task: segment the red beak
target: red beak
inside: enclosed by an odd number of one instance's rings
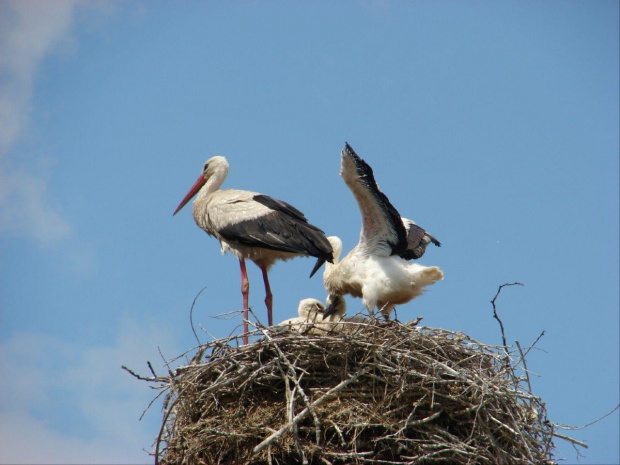
[[[185,206],[198,192],[202,187],[205,184],[206,180],[202,174],[201,175],[181,202],[176,209],[173,214],[173,216]]]

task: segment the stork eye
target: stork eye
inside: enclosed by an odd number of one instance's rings
[[[205,172],[208,168],[208,163],[205,163],[203,168],[203,172]]]

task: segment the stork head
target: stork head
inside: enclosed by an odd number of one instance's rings
[[[317,313],[323,314],[325,307],[318,299],[312,298],[306,298],[299,302],[298,310],[298,314],[300,318],[314,320],[316,317]]]
[[[227,175],[229,170],[229,165],[226,159],[221,156],[215,156],[206,161],[200,176],[183,199],[174,212],[173,216],[185,206],[202,188],[210,179],[213,179],[212,183],[214,187],[212,190],[216,190],[220,187]]]
[[[332,315],[335,315],[338,319],[342,319],[346,312],[346,301],[344,297],[345,296],[329,294],[326,300],[327,307],[323,314],[323,320]]]
[[[327,239],[332,247],[334,260],[333,263],[334,264],[338,263],[339,260],[342,252],[343,246],[342,242],[340,238],[336,236],[328,236]]]

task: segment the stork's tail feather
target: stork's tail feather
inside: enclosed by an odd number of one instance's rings
[[[426,233],[430,239],[430,240],[435,246],[440,247],[441,247],[441,243],[434,237],[431,235],[427,233]]]

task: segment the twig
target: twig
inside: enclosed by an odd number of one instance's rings
[[[206,334],[213,340],[214,340],[217,338],[207,330],[203,325],[199,325],[200,329]]]
[[[229,320],[236,317],[238,314],[243,313],[243,310],[233,310],[231,311],[222,313],[214,315],[209,316],[214,319],[220,319]]]
[[[521,356],[520,360],[523,364],[524,371],[526,376],[526,379],[528,387],[528,391],[531,395],[532,393],[532,388],[529,373],[528,371],[526,359],[520,344],[518,340],[515,340],[516,343]],[[531,400],[530,402],[530,407],[531,405]]]
[[[154,375],[153,377],[145,377],[143,376],[138,374],[126,366],[122,364],[121,368],[136,378],[143,381],[154,382],[163,382],[167,381],[168,378],[159,377]]]
[[[162,441],[162,437],[163,433],[168,421],[169,417],[173,411],[173,407],[179,402],[181,392],[177,398],[169,405],[165,413],[156,442],[155,457],[155,465],[159,465],[159,457],[160,453],[159,448]]]
[[[175,376],[174,375],[170,366],[170,362],[165,358],[162,352],[160,347],[158,345],[158,351],[164,363],[168,370],[168,373],[171,378]]]
[[[139,416],[139,421],[141,421],[145,415],[146,413],[155,402],[158,399],[165,393],[167,389],[165,390],[163,390],[156,395],[149,403],[145,409],[143,411],[140,417]]]
[[[559,438],[567,441],[573,444],[575,444],[587,449],[588,445],[587,444],[583,442],[562,434],[558,433],[554,431],[553,435]]]
[[[159,377],[157,376],[150,361],[147,361],[147,364],[151,372],[155,378]]]
[[[535,347],[538,342],[546,333],[546,332],[547,331],[543,330],[536,339],[528,348],[523,357],[526,357],[531,350]]]
[[[294,417],[293,421],[288,423],[263,441],[253,449],[253,453],[258,453],[278,438],[293,426],[307,416],[310,411],[310,407],[307,407]],[[368,367],[359,371],[354,375],[343,381],[333,388],[329,390],[319,398],[311,404],[311,408],[315,408],[331,398],[335,394],[348,385],[358,380],[362,376],[369,372],[373,367]]]
[[[288,415],[289,422],[292,422],[294,417],[295,403],[295,388],[291,389],[290,384],[290,377],[286,375],[286,374],[282,366],[278,362],[278,367],[280,371],[284,378],[285,384],[286,402],[287,406],[286,410]],[[296,448],[298,453],[302,458],[302,463],[307,463],[307,460],[300,442],[297,424],[294,423],[292,430]]]
[[[439,410],[439,411],[427,417],[422,419],[409,422],[406,423],[405,427],[408,427],[415,426],[430,422],[440,416],[443,412],[443,410]]]
[[[320,447],[321,434],[321,430],[319,418],[310,401],[310,399],[305,392],[300,384],[300,380],[302,375],[298,378],[296,375],[295,365],[290,362],[277,343],[273,343],[280,357],[280,360],[284,362],[287,366],[290,376],[306,405],[312,415],[315,425],[316,444]],[[273,339],[265,329],[261,327],[261,330],[267,339],[273,342]],[[288,376],[287,381],[288,383]]]
[[[577,427],[565,425],[555,424],[556,427],[566,430],[581,430],[586,428],[600,421],[616,412],[620,408],[620,404],[619,404],[610,411],[602,416],[591,422],[585,425]]]
[[[512,283],[505,283],[499,286],[496,294],[491,302],[493,309],[493,317],[499,322],[501,333],[504,350],[509,361],[510,355],[508,349],[505,333],[504,326],[502,321],[499,317],[497,313],[496,305],[496,301],[504,287],[517,285],[521,286],[525,285],[524,284],[517,282]],[[510,371],[510,364],[508,360],[507,367]]]
[[[190,313],[189,315],[191,328],[194,335],[199,346],[202,344],[197,335],[197,333],[194,326],[193,319],[193,313],[194,307],[198,298],[200,295],[207,287],[205,286],[198,292],[193,301],[190,309]]]

